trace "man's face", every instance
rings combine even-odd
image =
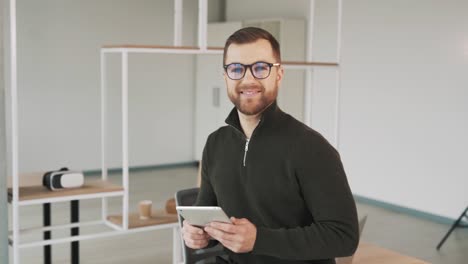
[[[283,74],[283,69],[280,67],[272,67],[270,74],[266,79],[257,79],[253,76],[251,70],[247,69],[244,77],[239,80],[231,80],[224,71],[224,78],[226,83],[228,96],[233,103],[240,112],[246,115],[256,115],[260,113],[276,99]],[[225,64],[235,63],[248,64],[259,62],[277,63],[278,62],[275,58],[270,43],[264,39],[260,39],[255,42],[246,44],[231,44],[227,51]]]

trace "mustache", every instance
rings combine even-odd
[[[265,88],[261,85],[240,85],[236,87],[236,92],[240,93],[241,91],[246,90],[258,90],[262,92],[264,92]]]

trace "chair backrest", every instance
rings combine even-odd
[[[177,207],[178,206],[191,206],[195,204],[198,194],[199,190],[198,186],[194,188],[186,189],[178,191],[177,190],[175,197]]]
[[[201,260],[212,257],[222,255],[225,253],[221,244],[211,248],[195,250],[187,247],[184,242],[182,236],[181,238],[184,261],[185,264],[193,264]],[[197,187],[195,188],[185,189],[176,192],[175,196],[176,206],[193,206],[195,203],[199,192],[199,188]],[[178,216],[178,220],[181,227],[184,219],[179,213]]]
[[[336,263],[339,264],[352,264],[353,259],[354,255],[353,253],[353,255],[346,257],[342,257],[336,258]],[[368,217],[366,214],[359,222],[359,238],[360,238]]]

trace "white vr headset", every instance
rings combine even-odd
[[[83,172],[71,171],[67,168],[62,168],[59,170],[46,172],[43,176],[43,185],[50,190],[54,191],[55,190],[73,188],[81,187],[84,183],[84,177]]]

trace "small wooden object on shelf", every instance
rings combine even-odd
[[[171,214],[177,214],[176,207],[175,198],[172,198],[168,200],[167,199],[165,207],[166,211],[166,213]]]
[[[162,210],[156,210],[152,212],[150,219],[140,219],[139,213],[133,213],[129,214],[129,229],[144,227],[156,225],[166,224],[178,222],[177,215],[169,214]],[[122,215],[111,215],[113,216],[108,216],[108,220],[117,225],[122,226]]]

